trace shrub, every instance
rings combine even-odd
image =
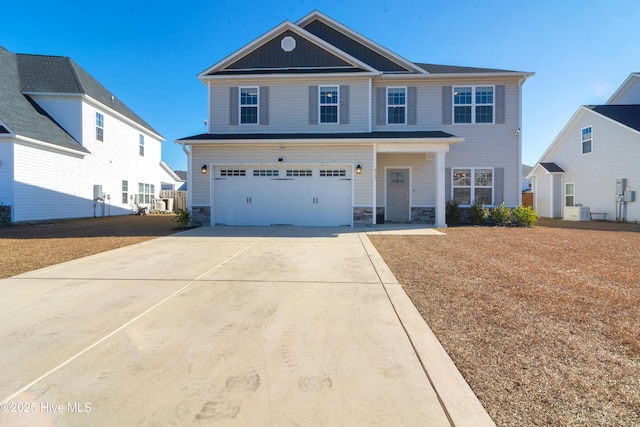
[[[182,226],[189,226],[191,222],[192,219],[191,214],[188,210],[179,209],[176,211],[176,215],[175,222],[178,224]]]
[[[11,207],[0,203],[0,227],[10,225],[11,223]]]
[[[531,207],[527,207],[521,204],[521,205],[517,207],[512,210],[512,220],[515,225],[525,227],[532,227],[536,222],[538,218],[537,214]]]
[[[448,226],[454,225],[460,220],[462,213],[461,208],[460,210],[459,203],[455,200],[452,199],[447,202],[446,207],[446,222]]]
[[[511,223],[511,208],[505,207],[504,202],[499,206],[495,207],[491,210],[491,220],[493,224],[501,226],[508,225]]]
[[[469,209],[469,218],[470,222],[474,225],[479,225],[483,223],[489,218],[490,212],[488,208],[483,204],[473,204]]]

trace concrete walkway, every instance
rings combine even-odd
[[[492,425],[494,424],[366,236],[366,232],[399,232],[395,229],[358,230],[330,228],[258,227],[203,227],[16,276],[0,281],[0,400],[0,425],[188,425],[192,424],[242,426],[449,426]],[[413,233],[424,234],[438,232],[414,229]]]

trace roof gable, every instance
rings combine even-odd
[[[623,83],[613,94],[606,103],[607,105],[618,104],[640,104],[640,73],[636,72],[637,73],[631,73],[627,79]]]
[[[316,72],[371,72],[376,71],[370,66],[327,43],[321,39],[290,22],[286,21],[226,58],[210,67],[199,75],[201,79],[216,75],[227,75],[242,74]]]
[[[157,131],[128,107],[74,61],[69,57],[21,54],[16,55],[20,80],[20,91],[27,94],[37,93],[42,94],[85,94],[109,108],[159,136]]]

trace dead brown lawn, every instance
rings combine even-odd
[[[640,264],[637,259],[640,248],[640,225],[597,222],[575,223],[548,220],[531,229],[483,227],[448,228],[445,236],[370,236],[373,242],[497,424],[501,426],[640,425]],[[180,231],[171,216],[128,216],[122,217],[96,218],[0,228],[0,278]]]
[[[502,426],[542,425],[547,426],[633,426],[640,425],[640,264],[637,259],[640,246],[640,225],[591,224],[591,228],[604,228],[609,230],[580,230],[587,224],[568,224],[558,221],[542,221],[540,226],[529,228],[463,227],[446,229],[446,236],[371,236],[372,241],[496,423]]]

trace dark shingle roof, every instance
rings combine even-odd
[[[541,166],[549,172],[552,173],[562,173],[566,172],[555,163],[551,162],[547,162],[545,163],[540,163]]]
[[[514,73],[517,71],[495,69],[487,68],[483,68],[460,66],[444,65],[421,63],[415,63],[415,64],[429,73],[434,74],[456,74],[461,73],[465,74],[482,73]]]
[[[60,126],[28,96],[22,94],[20,85],[21,79],[16,55],[0,47],[0,119],[6,127],[18,135],[36,140],[43,141],[80,152],[88,153],[87,149],[83,147]]]
[[[640,131],[640,105],[600,105],[594,106],[587,107],[600,114],[618,122],[635,130]]]
[[[218,140],[276,140],[299,139],[373,139],[422,138],[455,138],[455,136],[441,131],[413,131],[407,132],[397,131],[393,132],[375,131],[373,132],[349,133],[281,133],[277,134],[269,133],[239,134],[201,134],[179,139],[179,141]]]
[[[20,78],[20,88],[23,93],[49,93],[82,94],[88,95],[102,104],[114,110],[143,127],[159,135],[152,127],[129,108],[70,58],[59,56],[53,56],[18,54],[16,56]]]

